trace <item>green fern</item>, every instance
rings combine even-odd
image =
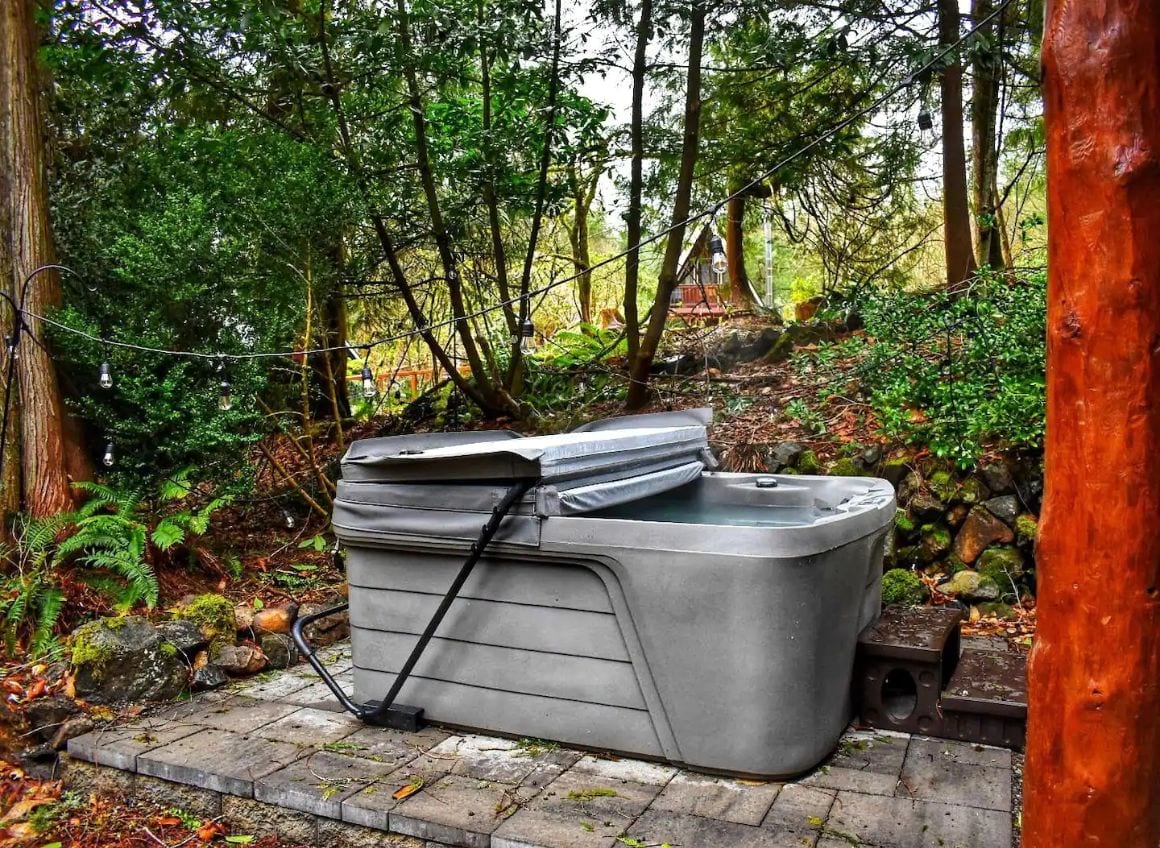
[[[152,560],[207,532],[213,513],[230,503],[230,497],[214,498],[198,510],[184,509],[156,519],[139,492],[118,490],[103,484],[86,482],[75,485],[89,497],[77,511],[44,518],[15,517],[12,532],[16,544],[0,548],[0,635],[10,654],[22,642],[35,657],[52,652],[57,646],[55,634],[66,600],[58,581],[59,567],[70,563],[80,566],[74,576],[106,597],[118,611],[125,612],[142,603],[151,608],[158,603],[160,590]],[[182,500],[192,489],[181,481],[160,491],[160,503]]]

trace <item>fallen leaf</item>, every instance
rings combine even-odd
[[[402,800],[418,792],[423,786],[423,779],[416,779],[411,782],[401,787],[394,792],[392,796],[395,800]]]

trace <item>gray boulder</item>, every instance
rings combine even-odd
[[[794,466],[804,451],[804,447],[798,442],[788,441],[777,444],[768,454],[768,463],[772,472],[788,466]]]
[[[273,633],[262,635],[260,643],[262,651],[266,655],[269,667],[275,669],[283,669],[291,667],[298,662],[299,654],[296,645],[289,636]]]
[[[983,502],[983,506],[993,515],[1009,526],[1013,526],[1020,509],[1020,504],[1014,494],[991,498]]]
[[[178,619],[177,620],[163,621],[156,625],[157,630],[163,638],[188,657],[191,657],[208,644],[197,625],[190,621]]]
[[[188,665],[178,649],[164,638],[158,630],[144,618],[132,616],[91,621],[74,631],[71,638],[72,666],[77,697],[96,703],[114,703],[145,700],[169,700],[178,696],[185,688],[189,675]]]
[[[229,680],[225,672],[218,666],[212,664],[208,664],[194,670],[191,680],[190,687],[193,692],[199,692],[211,690],[225,685]]]
[[[948,581],[939,584],[937,588],[939,592],[966,601],[994,601],[999,599],[1001,591],[997,583],[992,579],[972,570],[962,570],[953,575]]]

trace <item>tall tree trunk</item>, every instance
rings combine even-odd
[[[754,304],[744,258],[744,220],[746,201],[744,194],[730,197],[726,205],[726,224],[725,243],[729,277],[730,299],[733,304],[744,309],[752,309]],[[737,190],[732,186],[730,194]]]
[[[568,232],[574,270],[577,277],[577,297],[581,323],[589,325],[592,321],[592,279],[589,228],[589,215],[603,167],[597,166],[587,180],[583,178],[579,166],[573,162],[568,168],[573,204],[573,216]]]
[[[769,185],[764,183],[746,188],[742,193],[736,194],[746,185],[738,180],[731,182],[728,191],[731,196],[726,205],[726,227],[725,242],[730,288],[730,298],[733,304],[745,309],[753,309],[758,303],[746,268],[744,249],[744,217],[748,197],[766,198],[772,196],[772,190]]]
[[[0,476],[0,541],[8,541],[8,517],[21,509],[21,467],[19,429],[19,409],[14,396],[9,399],[7,440],[0,460],[3,470]],[[11,224],[10,176],[6,161],[6,149],[0,141],[0,286],[0,290],[9,295],[12,288]],[[6,380],[9,373],[8,342],[14,329],[17,316],[6,301],[0,298],[0,380]],[[5,74],[0,77],[0,140],[9,139],[9,98],[6,84],[9,75]],[[6,39],[0,39],[0,66],[7,66],[9,60]],[[0,386],[1,403],[6,384]]]
[[[941,108],[943,139],[943,194],[945,255],[948,288],[954,290],[976,271],[973,250],[967,187],[962,88],[962,67],[958,56],[953,52],[947,56],[948,65],[941,75]],[[960,36],[958,0],[938,0],[938,24],[940,45],[946,47],[956,42]]]
[[[667,237],[660,275],[646,331],[640,342],[636,357],[631,362],[626,405],[630,410],[642,407],[648,399],[648,381],[652,364],[665,326],[672,291],[675,287],[679,260],[686,229],[685,222],[690,212],[692,183],[699,150],[701,106],[701,69],[706,11],[704,0],[694,0],[691,14],[688,59],[688,71],[681,159],[670,232]]]
[[[627,239],[629,252],[626,261],[624,297],[624,312],[628,362],[635,362],[640,346],[640,322],[638,304],[639,277],[643,182],[644,134],[643,117],[643,101],[647,72],[647,49],[652,33],[652,0],[641,0],[632,72],[632,93],[630,127],[631,145],[629,200],[626,218]]]
[[[25,281],[38,267],[55,262],[48,216],[47,168],[37,54],[38,40],[34,0],[7,0],[0,10],[0,55],[0,90],[7,106],[7,131],[4,142],[3,165],[7,173],[12,271],[9,289],[18,300]],[[17,367],[21,404],[20,424],[22,487],[26,510],[37,516],[52,514],[74,506],[68,468],[84,469],[84,447],[79,442],[79,428],[66,426],[66,414],[53,361],[46,351],[25,337],[21,344]],[[26,309],[42,315],[61,303],[60,279],[55,271],[38,273],[29,285]],[[43,341],[43,326],[39,320],[29,317],[25,320],[33,334]]]
[[[1031,656],[1023,843],[1026,848],[1153,846],[1160,844],[1160,539],[1152,523],[1160,512],[1160,210],[1160,4],[1138,0],[1105,0],[1099,3],[1050,1],[1043,54],[1048,160],[1049,273],[1046,492],[1038,553],[1038,630]]]
[[[999,40],[1004,29],[993,21],[980,25],[978,32],[989,46],[988,50],[976,49],[972,57],[972,86],[971,109],[972,135],[972,204],[977,220],[976,261],[980,266],[986,265],[997,270],[1003,268],[1003,254],[996,207],[998,172],[997,112],[999,104],[999,81],[1002,58],[1002,45]],[[972,18],[977,22],[985,20],[994,12],[993,0],[972,0]]]

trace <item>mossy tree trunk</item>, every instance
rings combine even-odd
[[[1049,269],[1046,491],[1038,551],[1038,631],[1029,666],[1030,695],[1023,840],[1025,848],[1160,845],[1160,538],[1153,527],[1160,504],[1160,212],[1160,4],[1143,0],[1049,1],[1044,56],[1048,165]]]

